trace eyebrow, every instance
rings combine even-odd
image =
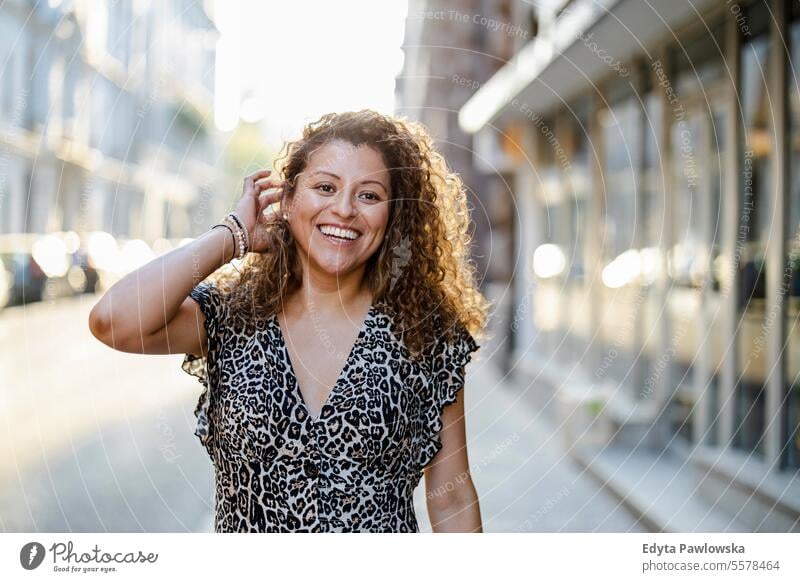
[[[337,179],[341,180],[341,177],[331,172],[323,170],[317,170],[312,172],[309,177],[313,176],[317,174],[326,174],[331,176]],[[380,185],[387,193],[388,191],[385,185],[381,182],[377,180],[371,179],[367,179],[369,180],[364,180],[359,183],[366,184],[370,183]]]

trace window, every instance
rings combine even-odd
[[[641,166],[643,113],[639,100],[626,80],[622,80],[607,89],[610,107],[600,112],[599,125],[602,142],[603,198],[605,203],[601,210],[600,246],[602,290],[601,327],[604,346],[598,371],[600,376],[612,378],[615,382],[628,387],[631,393],[639,393],[642,385],[641,370],[637,360],[642,353],[637,329],[640,323],[643,302],[638,253],[642,224],[637,214],[638,206],[637,201]]]
[[[743,36],[740,57],[741,66],[739,91],[742,110],[743,136],[739,156],[742,165],[741,188],[739,204],[741,226],[737,249],[741,248],[739,259],[739,322],[736,378],[740,379],[735,387],[735,423],[734,446],[763,455],[763,440],[765,421],[765,381],[768,365],[765,351],[766,337],[770,327],[765,324],[765,251],[773,220],[770,195],[774,141],[767,84],[770,57],[769,10],[765,2],[759,1],[748,7],[744,12],[752,35]]]
[[[659,343],[661,324],[663,319],[661,299],[655,291],[654,284],[663,270],[664,263],[661,248],[665,233],[663,206],[664,154],[660,149],[662,141],[662,116],[663,108],[660,94],[652,88],[648,81],[642,101],[645,105],[643,132],[644,137],[640,186],[640,223],[642,227],[640,251],[640,259],[642,271],[641,281],[643,300],[643,309],[640,326],[642,353],[640,360],[645,378],[635,397],[642,400],[654,398],[654,391],[660,374],[654,366],[661,356]],[[645,74],[649,80],[649,70]]]

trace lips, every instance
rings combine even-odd
[[[320,224],[316,227],[328,240],[338,245],[347,244],[351,244],[360,238],[361,234],[358,230],[340,225],[330,224]]]

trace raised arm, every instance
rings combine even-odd
[[[153,354],[189,353],[200,355],[204,352],[207,340],[204,325],[204,317],[198,304],[188,296],[193,287],[234,257],[234,246],[229,230],[222,228],[212,229],[190,243],[166,253],[127,275],[112,286],[92,309],[89,318],[89,329],[97,339],[116,350],[132,353]]]
[[[192,242],[160,256],[122,278],[110,288],[91,310],[88,323],[92,334],[100,341],[118,351],[145,354],[166,354],[187,353],[201,355],[205,354],[207,342],[203,315],[198,304],[188,295],[196,285],[233,258],[236,250],[229,229],[215,227]],[[237,208],[253,241],[257,240],[255,228],[266,221],[262,213],[266,206],[279,200],[279,194],[267,195],[259,200],[259,192],[276,186],[277,182],[265,178],[270,174],[270,170],[262,170],[246,178],[243,196]],[[251,251],[258,252],[263,249],[251,247]]]

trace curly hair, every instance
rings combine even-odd
[[[441,334],[450,342],[459,326],[475,337],[483,336],[489,304],[479,290],[475,278],[475,267],[469,257],[469,211],[462,181],[436,149],[428,132],[421,123],[364,109],[356,112],[330,113],[305,126],[301,139],[286,143],[275,163],[284,183],[282,202],[294,194],[298,175],[306,169],[311,153],[331,140],[342,140],[356,146],[367,145],[380,152],[390,175],[391,198],[386,233],[380,247],[368,260],[364,276],[374,298],[389,306],[394,331],[404,342],[412,357],[418,357]],[[243,260],[238,273],[228,270],[216,272],[214,278],[228,288],[231,315],[249,321],[279,313],[285,299],[301,287],[302,269],[294,239],[287,221],[271,222],[268,228],[268,251],[261,253],[249,253]]]

